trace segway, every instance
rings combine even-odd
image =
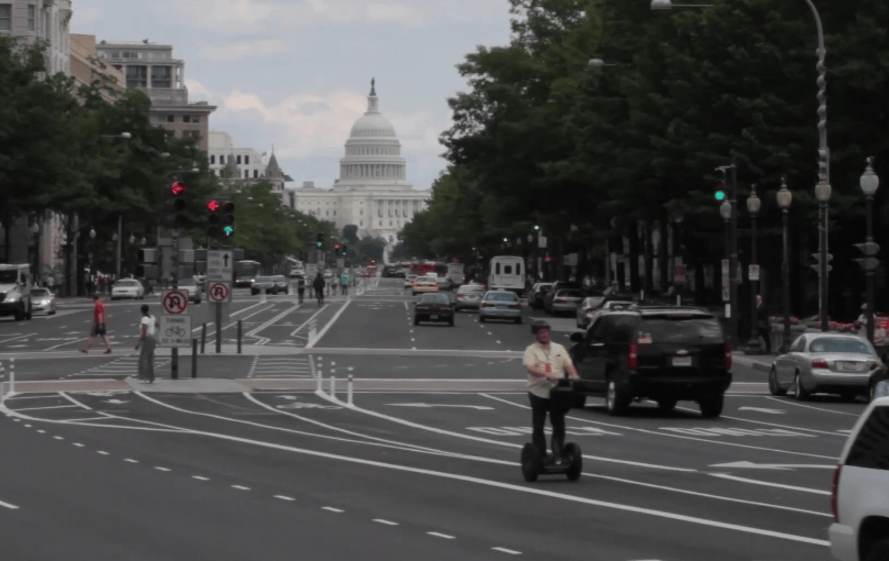
[[[534,444],[529,442],[523,447],[521,459],[521,466],[524,479],[528,482],[535,482],[539,475],[566,475],[570,481],[578,480],[582,472],[582,453],[578,444],[571,442],[566,442],[562,447],[562,460],[559,464],[555,463],[555,452],[551,455],[545,455],[545,451],[540,451]],[[566,412],[570,409],[574,393],[569,379],[562,379],[557,386],[551,390],[550,399],[556,400],[560,406],[564,407]]]

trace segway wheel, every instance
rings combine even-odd
[[[570,466],[566,473],[567,477],[570,481],[577,481],[582,473],[582,464],[583,460],[581,450],[579,446],[572,442],[570,442],[565,444],[562,456],[569,460]]]
[[[533,482],[537,480],[539,474],[542,470],[540,455],[538,450],[533,443],[526,443],[522,450],[521,463],[522,473],[526,482]]]

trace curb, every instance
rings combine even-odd
[[[769,372],[771,368],[771,364],[763,361],[764,360],[740,354],[733,354],[732,361],[743,366],[765,373]]]

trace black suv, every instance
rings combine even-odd
[[[725,392],[731,383],[731,348],[718,319],[713,314],[697,308],[679,307],[640,307],[601,314],[586,333],[573,333],[570,353],[581,379],[574,385],[579,397],[575,406],[582,406],[587,395],[605,395],[608,413],[615,416],[624,414],[634,399],[650,398],[657,402],[662,410],[672,410],[680,399],[698,401],[703,417],[718,417],[722,413]]]

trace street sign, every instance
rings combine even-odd
[[[228,250],[214,250],[207,252],[207,273],[206,277],[208,281],[231,281],[233,272],[233,258],[232,251]]]
[[[231,300],[231,294],[230,283],[219,281],[209,283],[208,296],[208,300],[215,303],[230,302]]]
[[[165,314],[186,314],[188,307],[188,294],[178,289],[173,289],[164,293],[162,297],[162,305]]]
[[[538,248],[545,249],[547,246],[547,238],[541,233],[542,234],[538,234]]]
[[[191,316],[185,315],[162,315],[160,318],[160,326],[157,333],[158,337],[159,346],[164,347],[192,347],[192,320]]]
[[[750,264],[748,267],[748,276],[750,281],[760,281],[760,269],[758,264]]]
[[[674,271],[674,284],[686,284],[686,269],[684,265],[676,265]]]
[[[349,274],[345,273],[344,273],[341,278],[342,282],[342,285],[349,285],[350,281],[350,279]]]

